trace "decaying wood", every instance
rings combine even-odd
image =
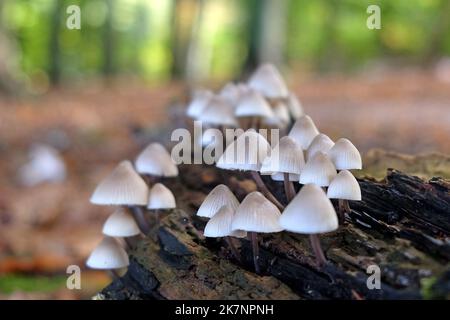
[[[108,299],[362,299],[450,298],[450,182],[435,177],[427,182],[394,170],[389,170],[384,181],[360,179],[363,201],[350,203],[352,210],[346,217],[346,223],[334,232],[321,237],[323,248],[329,261],[325,267],[318,268],[309,245],[308,237],[286,232],[261,236],[260,243],[260,257],[262,276],[256,275],[253,271],[250,241],[234,239],[242,254],[241,264],[234,259],[224,239],[212,239],[203,237],[202,232],[206,221],[194,215],[196,210],[208,192],[219,183],[225,183],[231,187],[240,200],[256,187],[246,174],[231,175],[212,167],[193,165],[180,167],[180,178],[165,182],[176,194],[179,208],[164,215],[159,226],[155,225],[149,235],[131,254],[131,264],[126,275],[103,290],[102,296]],[[374,264],[380,266],[382,282],[380,290],[370,290],[367,286],[367,267]],[[272,192],[285,202],[282,182],[273,182],[269,178],[268,183]]]

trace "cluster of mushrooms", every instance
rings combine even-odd
[[[91,203],[98,205],[116,206],[116,208],[103,225],[103,239],[92,252],[87,261],[87,266],[94,269],[109,270],[113,277],[117,277],[119,270],[126,268],[129,264],[127,249],[133,248],[139,238],[146,236],[151,228],[148,218],[153,218],[155,226],[158,222],[160,210],[170,210],[176,208],[176,202],[173,193],[159,181],[165,178],[178,177],[178,169],[167,150],[160,143],[150,143],[137,157],[134,164],[127,160],[122,161],[115,168],[96,188],[90,199]]]
[[[260,273],[257,233],[276,233],[284,230],[296,233],[309,235],[318,266],[323,266],[326,262],[318,235],[336,230],[345,221],[345,213],[350,211],[348,200],[355,201],[361,200],[361,192],[358,182],[349,170],[362,169],[361,155],[355,146],[348,139],[342,138],[335,142],[326,135],[320,132],[310,117],[304,114],[298,99],[288,89],[278,70],[273,65],[264,64],[255,71],[246,83],[229,83],[217,94],[207,90],[201,90],[195,94],[187,109],[187,116],[223,132],[228,128],[240,127],[246,130],[234,141],[227,145],[223,153],[216,155],[216,166],[221,169],[246,171],[250,173],[260,191],[251,192],[240,203],[231,190],[224,184],[216,186],[207,196],[197,212],[198,216],[209,218],[204,231],[205,237],[225,237],[234,256],[239,260],[239,253],[233,242],[232,237],[240,238],[248,237],[252,242],[255,271]],[[287,201],[286,206],[270,191],[261,175],[270,175],[271,179],[284,182],[284,190]],[[266,137],[257,132],[263,128],[276,129],[286,133],[272,149]],[[208,129],[204,134],[200,143],[204,146],[222,142],[208,134]],[[338,199],[338,214],[330,199]],[[298,194],[294,182],[300,184]],[[257,149],[249,144],[257,144]]]

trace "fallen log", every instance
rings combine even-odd
[[[399,299],[450,298],[450,237],[450,182],[437,177],[427,181],[389,169],[383,182],[367,178],[359,180],[362,191],[362,202],[349,202],[352,210],[346,217],[346,223],[336,231],[321,237],[323,248],[329,261],[325,267],[318,268],[309,246],[308,237],[286,232],[261,236],[260,258],[262,275],[255,275],[251,255],[251,244],[246,240],[234,239],[242,254],[242,262],[236,262],[223,239],[205,238],[202,233],[206,221],[194,215],[196,210],[208,192],[219,183],[227,183],[240,200],[256,187],[246,174],[230,175],[213,167],[192,165],[180,167],[180,178],[166,183],[176,195],[179,208],[163,216],[159,225],[155,225],[146,239],[140,242],[131,253],[131,264],[125,276],[114,281],[100,293],[100,297],[108,299]],[[379,266],[381,273],[381,289],[368,289],[367,282],[369,275],[366,271],[370,265]],[[283,200],[282,183],[267,180],[271,189]]]

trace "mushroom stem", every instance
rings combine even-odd
[[[160,211],[159,209],[155,209],[155,219],[157,223],[160,223]]]
[[[310,235],[310,240],[312,248],[316,257],[316,260],[319,267],[321,267],[326,263],[326,259],[324,255],[323,251],[320,244],[320,240],[318,236],[319,235],[313,234]]]
[[[351,212],[351,209],[349,205],[349,201],[347,200],[343,200],[343,206],[344,212],[349,213]]]
[[[284,173],[284,184],[285,192],[288,202],[290,202],[295,196],[295,191],[293,183],[289,179],[289,173]]]
[[[112,270],[107,270],[107,273],[109,276],[113,281],[118,279],[120,278],[120,274],[114,269],[110,269]]]
[[[253,259],[254,263],[255,271],[257,274],[260,274],[259,259],[259,250],[257,234],[256,232],[249,232],[251,233],[252,245],[253,255]]]
[[[277,209],[283,210],[284,206],[279,202],[266,186],[259,173],[255,171],[251,171],[251,174],[253,179],[262,193],[266,196],[268,200],[269,200],[273,203],[279,208]]]
[[[345,221],[345,216],[344,201],[346,201],[342,199],[338,199],[338,216],[339,224],[343,224]]]
[[[129,237],[125,237],[123,238],[127,248],[129,250],[133,249],[134,245],[134,244],[131,238]]]
[[[239,252],[233,242],[232,238],[228,236],[226,236],[225,239],[235,259],[239,262],[241,262],[241,257]]]
[[[130,208],[134,218],[135,218],[136,222],[138,225],[141,231],[144,235],[147,235],[150,229],[150,227],[147,221],[144,216],[142,208],[138,206],[131,206]]]

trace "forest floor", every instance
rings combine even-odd
[[[98,182],[122,159],[133,159],[142,147],[154,137],[161,142],[168,142],[169,136],[160,135],[176,125],[170,116],[178,107],[167,108],[177,100],[183,104],[186,90],[180,85],[173,84],[155,87],[128,81],[120,81],[107,86],[96,84],[54,90],[40,97],[13,99],[0,96],[0,298],[42,298],[71,299],[88,298],[108,283],[108,278],[101,272],[82,270],[82,291],[65,289],[66,267],[71,264],[83,266],[86,257],[101,237],[101,224],[111,212],[112,208],[92,206],[88,198]],[[307,113],[311,115],[321,131],[333,138],[348,137],[362,150],[366,165],[364,173],[379,178],[384,176],[388,167],[429,177],[436,174],[450,179],[450,159],[445,155],[450,155],[450,84],[438,79],[428,72],[402,72],[373,74],[369,77],[350,77],[334,76],[292,79],[293,89],[299,96]],[[48,143],[59,149],[67,167],[67,177],[63,182],[24,188],[17,179],[17,174],[21,166],[26,163],[29,147],[36,142]],[[399,156],[398,152],[411,155],[435,153],[444,154],[415,157]],[[376,151],[377,147],[391,152]]]

